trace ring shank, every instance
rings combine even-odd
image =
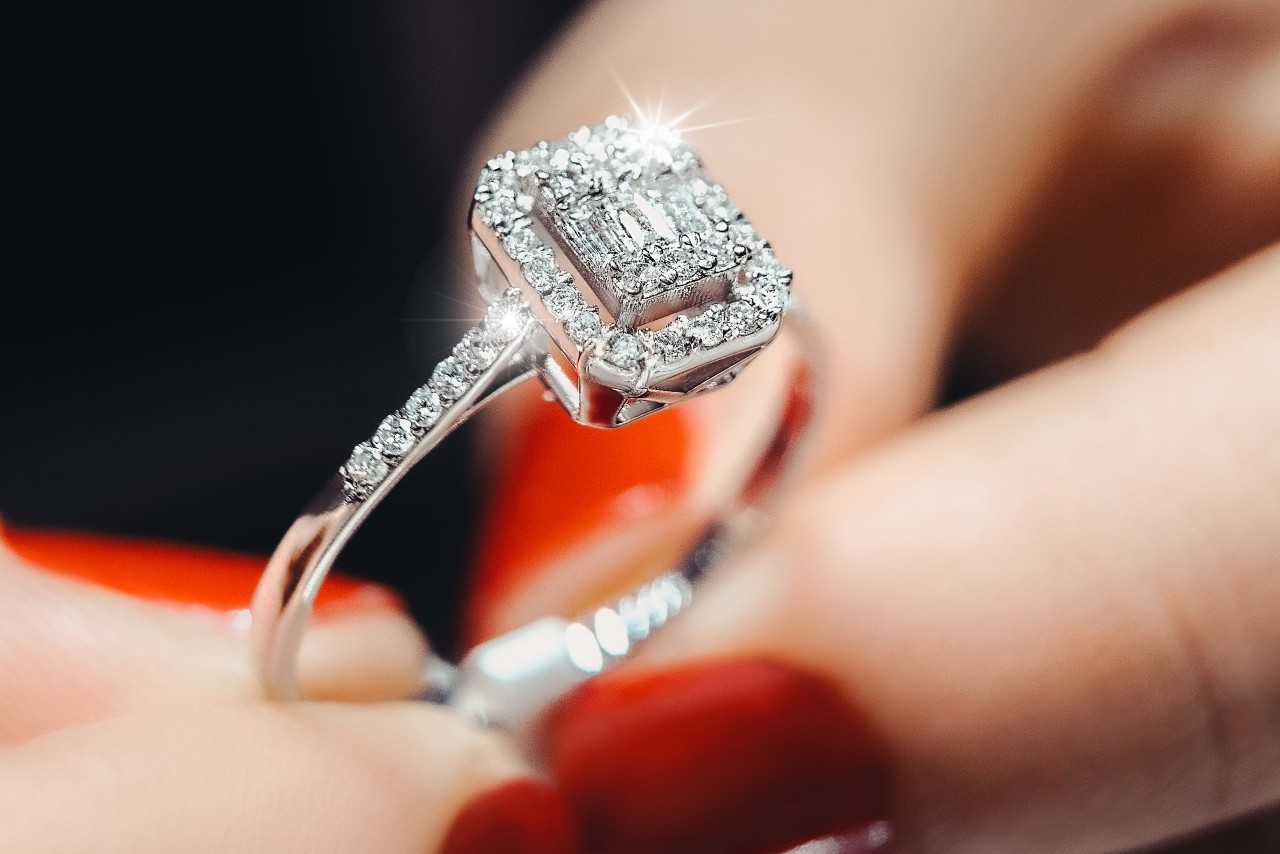
[[[816,401],[818,359],[811,324],[801,306],[790,307],[782,327],[798,344],[779,417],[761,453],[729,499],[707,520],[677,565],[631,595],[579,622],[550,617],[476,647],[457,668],[436,659],[427,669],[437,697],[483,723],[517,731],[537,719],[549,704],[578,683],[625,656],[638,643],[690,603],[694,585],[726,552],[763,526],[769,504],[785,484],[812,425]],[[467,389],[420,436],[381,482],[366,495],[354,498],[342,476],[335,476],[312,504],[291,526],[268,563],[252,602],[252,642],[262,684],[268,698],[287,701],[301,699],[297,668],[298,653],[317,593],[342,548],[395,483],[449,433],[500,393],[537,374],[539,344],[537,322],[529,320]],[[530,658],[529,647],[541,643],[546,654]],[[522,665],[513,669],[509,663],[517,647]]]
[[[529,359],[530,342],[537,338],[537,323],[525,315],[519,326],[509,332],[510,339],[463,393],[442,409],[438,416],[367,495],[354,495],[342,474],[335,475],[297,520],[289,528],[269,560],[251,603],[251,641],[263,690],[269,699],[287,701],[302,699],[297,670],[298,652],[319,590],[341,551],[372,511],[407,472],[459,425],[503,392],[536,375]],[[508,307],[496,303],[486,317],[486,322]]]

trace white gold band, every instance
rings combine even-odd
[[[457,667],[438,659],[431,663],[424,677],[424,693],[457,708],[479,722],[517,732],[536,719],[543,709],[572,687],[618,661],[690,603],[695,582],[723,557],[730,546],[761,527],[764,509],[792,469],[811,421],[815,397],[813,343],[800,310],[790,311],[785,326],[803,344],[805,358],[796,360],[782,412],[766,446],[732,497],[703,526],[680,562],[631,594],[579,620],[549,617],[475,647]],[[405,474],[456,427],[503,391],[539,374],[539,326],[524,314],[513,294],[491,306],[484,321],[465,335],[456,352],[441,364],[450,366],[413,394],[405,406],[385,419],[372,440],[357,446],[349,460],[287,532],[269,562],[252,601],[252,639],[258,671],[268,698],[287,701],[301,699],[297,668],[298,651],[319,589],[343,547],[371,512]],[[480,358],[461,370],[461,384],[453,380],[461,351],[475,348],[478,335],[486,336]],[[450,383],[441,400],[442,376]]]

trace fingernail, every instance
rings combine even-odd
[[[565,569],[564,556],[593,537],[677,507],[690,477],[690,432],[687,415],[676,410],[652,416],[620,430],[591,429],[575,423],[557,404],[540,402],[528,414],[507,457],[509,463],[497,473],[486,514],[463,632],[471,643],[485,639],[503,626],[494,627],[495,615],[503,605],[528,593],[528,587],[552,566]],[[592,605],[600,591],[590,590],[591,580],[578,579],[579,583],[568,585]],[[616,583],[619,574],[616,566],[609,579]]]
[[[765,659],[715,663],[696,663],[661,671],[608,673],[585,685],[561,706],[554,721],[550,755],[557,782],[577,817],[587,847],[594,851],[732,852],[777,850],[824,835],[848,833],[884,816],[884,760],[869,727],[834,686],[820,677]]]
[[[265,558],[201,547],[85,533],[21,528],[6,525],[0,535],[14,554],[47,571],[96,584],[138,598],[179,607],[198,607],[208,611],[233,613],[247,608],[265,563]],[[322,620],[355,612],[404,610],[403,602],[395,592],[381,585],[332,574],[318,596],[315,613]]]
[[[465,806],[456,817],[441,848],[442,854],[571,854],[581,851],[572,817],[563,799],[551,785],[540,781],[526,778],[507,782],[482,793]]]

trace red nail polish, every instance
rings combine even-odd
[[[563,568],[565,555],[602,531],[674,510],[685,493],[690,475],[690,432],[687,415],[677,410],[652,416],[622,430],[599,430],[578,425],[556,403],[538,402],[528,413],[503,470],[498,472],[491,494],[495,497],[488,508],[463,631],[469,642],[477,642],[508,626],[494,625],[494,616],[503,604],[524,596],[552,567]],[[580,597],[585,608],[603,598],[595,580],[566,579],[566,598]],[[620,572],[613,571],[607,580],[616,586]],[[575,602],[559,601],[561,607],[571,607]]]
[[[562,797],[548,784],[532,779],[519,779],[502,784],[481,794],[465,806],[456,817],[441,848],[441,854],[572,854],[581,850],[571,815]]]
[[[236,611],[248,607],[266,558],[188,545],[143,541],[105,535],[20,528],[6,525],[0,537],[16,555],[47,571],[97,584],[142,599],[182,606],[197,606],[216,611]],[[335,575],[327,581],[316,603],[317,617],[322,618],[355,611],[386,610],[405,610],[401,599],[388,588],[357,579]]]
[[[884,761],[870,730],[836,688],[824,679],[772,661],[741,660],[683,665],[679,669],[608,673],[585,685],[558,709],[551,736],[551,759],[557,782],[577,817],[591,851],[736,852],[777,850],[820,836],[854,830],[884,815]]]

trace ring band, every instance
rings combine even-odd
[[[469,218],[476,271],[490,304],[482,321],[470,330],[401,408],[384,419],[371,439],[358,445],[328,485],[287,531],[267,565],[252,602],[252,639],[258,672],[268,698],[300,699],[296,657],[320,585],[348,540],[397,482],[449,433],[493,398],[536,376],[578,422],[597,427],[617,427],[727,384],[785,328],[800,344],[773,435],[730,501],[711,516],[678,564],[629,595],[580,621],[547,617],[474,648],[457,667],[436,658],[427,669],[425,692],[485,724],[519,732],[569,689],[618,660],[690,603],[695,581],[746,533],[759,527],[762,509],[786,478],[812,419],[815,400],[814,338],[804,314],[790,303],[790,274],[705,170],[691,148],[671,130],[613,117],[595,128],[584,127],[563,140],[492,159],[480,177]]]

